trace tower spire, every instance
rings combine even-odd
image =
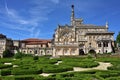
[[[110,27],[109,26],[107,21],[106,24],[106,28]]]
[[[74,19],[74,5],[71,5],[72,10],[71,19],[71,25],[73,25]]]

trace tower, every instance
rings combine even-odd
[[[71,25],[75,24],[74,23],[74,5],[71,6],[72,10],[71,19]]]

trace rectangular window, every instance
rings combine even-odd
[[[108,42],[105,42],[103,43],[104,47],[108,47]]]
[[[98,43],[98,47],[101,47],[101,43]]]

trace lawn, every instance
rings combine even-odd
[[[119,58],[111,57],[100,57],[96,59],[95,58],[85,57],[63,57],[54,59],[50,59],[50,57],[48,56],[42,56],[44,57],[39,57],[37,61],[37,58],[36,60],[32,57],[24,57],[19,59],[9,58],[4,58],[0,59],[0,80],[120,80],[120,60]],[[112,64],[114,66],[108,67],[108,70],[93,70],[77,72],[71,72],[73,71],[73,67],[90,68],[94,67],[99,66],[99,63],[97,62],[108,62]],[[47,77],[44,77],[39,74],[43,74],[41,73],[48,73],[53,74]],[[55,65],[58,61],[62,61],[63,62],[58,64],[60,65]]]

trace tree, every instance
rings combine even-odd
[[[16,59],[21,58],[22,58],[23,55],[24,54],[18,51],[17,52],[14,56]]]
[[[11,57],[15,55],[9,50],[5,50],[3,53],[3,57]]]
[[[120,31],[117,36],[116,41],[118,43],[120,43]]]

